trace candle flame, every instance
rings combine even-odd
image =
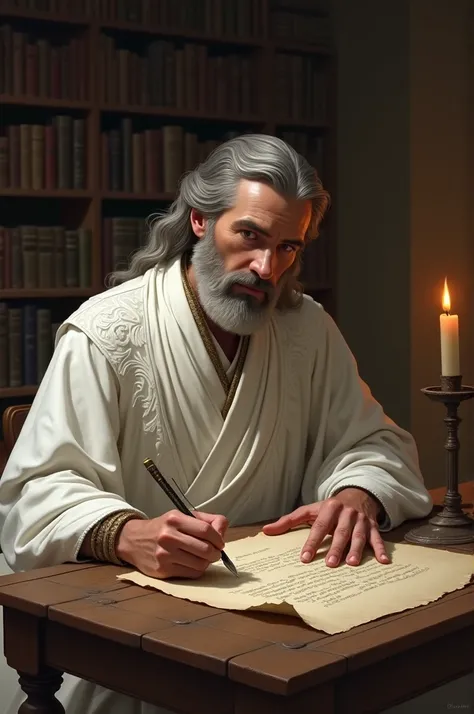
[[[449,314],[451,309],[451,301],[447,283],[447,278],[445,278],[443,294],[442,301],[442,305],[443,311],[447,314]]]

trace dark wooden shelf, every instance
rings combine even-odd
[[[137,193],[117,191],[104,191],[102,194],[102,200],[115,200],[138,201],[147,201],[168,202],[173,201],[175,197],[173,194],[165,193],[158,193],[154,194],[146,193]]]
[[[75,100],[38,96],[15,95],[9,94],[0,94],[0,106],[9,105],[14,106],[43,107],[55,109],[74,110],[89,110],[92,106],[90,102]]]
[[[117,30],[132,33],[159,36],[159,37],[189,41],[194,41],[198,43],[208,44],[231,45],[252,48],[261,48],[265,46],[265,40],[262,38],[254,38],[246,39],[235,36],[224,36],[218,37],[197,32],[190,29],[165,27],[157,25],[151,25],[147,26],[134,23],[111,20],[99,20],[99,25],[100,29],[109,30]]]
[[[36,190],[32,189],[12,188],[0,188],[0,197],[40,198],[69,199],[89,199],[93,198],[93,193],[89,191],[73,189],[40,189]]]
[[[306,54],[326,56],[329,57],[335,54],[332,48],[322,45],[310,45],[302,43],[281,41],[277,39],[271,41],[274,47],[276,52],[283,52],[301,54]]]
[[[0,399],[6,399],[14,397],[28,396],[32,396],[37,393],[38,385],[25,385],[27,386],[15,387],[8,387],[0,388]]]
[[[99,291],[92,288],[47,288],[29,289],[23,288],[19,289],[8,288],[0,290],[0,301],[4,299],[22,299],[55,298],[73,298],[90,297]]]
[[[190,119],[201,122],[205,122],[209,121],[235,124],[258,125],[262,125],[267,122],[262,116],[226,115],[220,115],[207,112],[192,111],[175,107],[158,107],[146,105],[112,105],[102,104],[100,108],[101,112],[115,114],[131,114],[147,116],[160,116],[175,119]]]
[[[276,118],[274,121],[276,127],[291,128],[303,130],[323,131],[327,131],[330,127],[328,123],[322,123],[315,120],[313,121],[309,119],[283,118]]]
[[[12,7],[10,8],[0,5],[0,19],[20,19],[41,21],[59,25],[84,26],[91,24],[91,19],[81,16],[59,15],[55,13],[37,11],[33,10],[24,10]]]

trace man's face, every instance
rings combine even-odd
[[[304,239],[311,216],[311,202],[285,198],[264,183],[250,181],[240,181],[235,206],[223,214],[212,227],[196,210],[191,213],[191,220],[194,232],[200,239],[194,248],[193,259],[194,280],[202,306],[208,315],[221,329],[239,334],[250,334],[264,325],[270,318],[289,270],[304,244]]]

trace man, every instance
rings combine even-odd
[[[61,327],[54,355],[0,484],[1,545],[8,562],[15,571],[90,558],[128,564],[151,576],[197,578],[221,555],[227,526],[266,520],[273,521],[263,530],[271,536],[302,523],[312,524],[300,559],[310,562],[326,534],[334,536],[325,560],[329,568],[342,562],[357,566],[367,544],[381,563],[389,562],[379,530],[389,530],[408,518],[426,516],[432,505],[418,469],[414,440],[388,419],[358,376],[356,365],[336,326],[320,306],[300,292],[296,278],[305,242],[315,237],[328,204],[328,196],[310,165],[280,139],[253,134],[228,141],[183,179],[178,196],[168,213],[154,221],[148,245],[134,256],[128,271],[113,275],[114,288],[84,303]],[[68,677],[58,697],[67,703],[67,712],[110,711],[119,714],[158,712],[155,708]],[[142,465],[151,456],[166,477],[173,478],[197,509],[196,520],[176,511]]]

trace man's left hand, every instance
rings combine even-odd
[[[345,560],[348,565],[356,565],[360,564],[365,545],[369,544],[379,562],[385,564],[390,562],[377,524],[378,502],[363,490],[348,487],[327,500],[301,507],[262,528],[266,535],[280,535],[299,525],[306,524],[312,525],[309,534],[301,553],[301,560],[306,563],[312,561],[326,536],[332,535],[332,542],[325,559],[328,566],[335,567],[339,565],[344,554],[348,550]]]

